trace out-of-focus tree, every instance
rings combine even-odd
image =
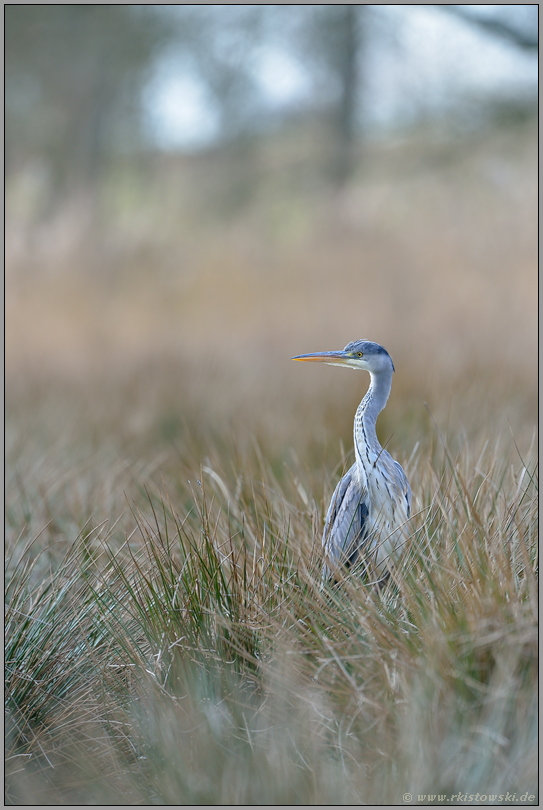
[[[364,115],[369,46],[380,48],[386,39],[395,38],[390,17],[377,6],[359,5],[326,5],[283,6],[285,17],[293,14],[297,7],[299,16],[292,41],[313,79],[314,106],[326,116],[331,134],[331,154],[328,163],[328,173],[333,182],[341,185],[352,175],[356,144],[364,141],[367,130]],[[527,51],[536,51],[538,47],[538,5],[505,6],[493,5],[483,10],[479,7],[445,5],[434,7],[444,10],[487,34],[491,38],[503,40],[511,46]],[[496,100],[489,95],[489,113],[494,111]],[[412,98],[412,103],[415,108],[418,100]]]
[[[325,122],[329,135],[330,152],[325,164],[325,172],[334,183],[341,184],[351,175],[353,167],[355,142],[361,131],[360,110],[366,21],[371,12],[370,7],[363,5],[313,5],[297,5],[205,6],[181,13],[193,16],[190,41],[181,37],[179,44],[185,55],[189,54],[194,72],[205,86],[216,107],[221,138],[226,143],[263,131],[282,115],[279,110],[270,111],[266,106],[255,68],[263,49],[270,46],[291,54],[307,77],[308,95],[296,111],[298,117]]]
[[[368,65],[398,21],[389,10],[401,8],[351,4],[265,5],[34,5],[10,4],[5,8],[6,70],[6,164],[8,173],[32,157],[40,158],[51,178],[49,198],[53,203],[80,188],[92,188],[109,157],[122,152],[144,150],[153,146],[143,125],[145,88],[159,60],[170,59],[202,89],[216,126],[216,144],[227,156],[228,173],[240,189],[239,199],[246,199],[256,176],[253,172],[258,136],[284,124],[290,116],[329,134],[318,171],[340,186],[353,174],[356,146],[366,136],[365,108],[367,89],[373,80],[373,94],[379,91],[379,77],[369,75]],[[490,6],[483,14],[478,7],[444,5],[425,8],[442,9],[524,49],[536,48],[537,28],[533,6]],[[304,77],[306,92],[295,108],[270,103],[262,86],[262,57],[267,53],[285,53]],[[232,188],[227,193],[230,207]]]
[[[289,116],[324,122],[329,134],[330,151],[326,173],[335,182],[342,183],[352,172],[354,143],[360,132],[360,103],[365,21],[371,12],[370,7],[362,5],[238,5],[164,6],[160,13],[169,16],[173,32],[178,26],[177,35],[168,46],[173,60],[184,67],[203,88],[215,114],[219,143],[231,150],[241,141],[246,149],[254,144],[254,136],[261,134]],[[308,94],[295,110],[283,110],[269,105],[260,82],[259,61],[266,50],[287,53],[307,79]]]
[[[217,114],[219,137],[223,144],[248,150],[247,136],[263,131],[280,117],[281,110],[269,111],[259,89],[256,68],[259,48],[272,46],[289,53],[307,76],[308,93],[293,113],[299,118],[326,126],[328,153],[322,156],[322,170],[335,185],[343,185],[351,176],[354,168],[356,148],[364,139],[367,129],[364,118],[369,48],[377,49],[384,38],[394,38],[392,18],[378,7],[358,4],[291,5],[178,7],[180,20],[192,14],[194,22],[184,29],[191,31],[191,39],[180,37],[179,48],[190,55],[193,72],[205,87]],[[537,48],[537,13],[529,6],[490,7],[484,12],[464,6],[441,6],[448,12],[495,37],[525,49]],[[489,99],[489,112],[496,99]]]
[[[160,6],[157,10],[163,21],[168,21],[171,38],[161,55],[198,84],[202,89],[215,124],[216,136],[215,147],[224,160],[216,162],[213,202],[215,208],[226,214],[245,204],[250,197],[257,182],[258,136],[267,130],[273,117],[267,107],[255,64],[262,44],[270,34],[269,17],[270,7],[265,5],[180,5]]]
[[[224,143],[230,143],[238,138],[259,130],[264,112],[262,92],[257,80],[254,65],[255,56],[265,34],[267,7],[258,5],[204,5],[186,7],[182,6],[168,7],[176,10],[178,36],[176,45],[180,57],[205,87],[209,99],[215,109],[220,140]]]
[[[434,6],[474,25],[492,35],[503,39],[522,49],[529,51],[538,51],[538,16],[539,8],[537,4],[523,5],[501,5],[488,6],[483,14],[479,6],[453,5],[444,4]]]
[[[354,145],[363,128],[360,118],[360,101],[362,92],[366,25],[371,8],[365,5],[325,4],[321,5],[298,6],[298,15],[291,40],[311,77],[313,90],[313,110],[325,118],[330,135],[330,154],[326,167],[328,176],[333,182],[340,185],[345,182],[352,173],[354,161]],[[285,16],[291,14],[292,6],[283,6]]]
[[[331,165],[333,179],[340,183],[345,182],[353,171],[353,147],[357,131],[357,119],[359,90],[359,77],[361,66],[360,53],[363,41],[363,23],[364,5],[341,5],[328,7],[329,23],[322,28],[327,34],[324,39],[324,47],[322,52],[326,57],[330,72],[335,75],[337,84],[337,94],[336,109],[332,115],[334,135],[334,154]]]
[[[6,122],[6,154],[8,172],[30,156],[42,158],[51,177],[51,198],[59,198],[79,187],[92,185],[107,158],[114,150],[141,147],[139,119],[141,88],[147,71],[166,34],[166,28],[151,6],[101,5],[28,5],[13,4],[5,6]]]

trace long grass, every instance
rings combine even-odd
[[[32,542],[7,569],[8,599],[8,800],[25,804],[37,791],[51,803],[84,802],[171,804],[319,804],[400,803],[404,794],[425,795],[536,793],[536,482],[532,459],[508,469],[488,450],[475,460],[464,446],[454,460],[448,453],[439,467],[418,456],[409,474],[419,482],[410,543],[389,585],[379,593],[348,576],[335,591],[320,585],[319,508],[307,497],[301,469],[291,469],[292,481],[282,484],[266,465],[260,482],[232,489],[220,473],[208,467],[199,472],[185,497],[190,508],[179,512],[166,492],[153,491],[132,511],[133,534],[115,551],[108,526],[85,527],[52,574],[35,582],[33,573],[46,549],[34,556]]]

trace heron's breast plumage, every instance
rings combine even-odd
[[[374,456],[365,465],[359,458],[337,485],[326,518],[323,540],[326,555],[334,567],[343,564],[352,565],[363,559],[379,568],[389,559],[393,559],[395,551],[407,538],[407,522],[410,511],[410,492],[409,485],[401,467],[386,451],[382,450],[378,457]],[[325,576],[329,573],[325,568]]]

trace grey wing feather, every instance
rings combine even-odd
[[[367,535],[369,510],[367,489],[359,484],[355,463],[337,485],[327,513],[323,537],[323,544],[328,560],[333,564],[337,566],[344,564],[349,567],[356,562]],[[325,564],[323,575],[324,580],[331,574]]]
[[[407,517],[409,518],[411,514],[411,501],[412,497],[410,484],[401,465],[397,461],[393,460],[394,465],[395,465],[400,483],[401,488],[404,494],[406,502],[406,509]]]

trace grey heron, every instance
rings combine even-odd
[[[337,485],[326,516],[323,538],[325,557],[323,581],[329,580],[333,570],[362,566],[368,576],[376,576],[377,581],[388,577],[389,561],[394,562],[398,550],[407,538],[407,524],[411,510],[411,489],[403,469],[380,444],[376,432],[376,419],[386,404],[390,393],[394,366],[390,355],[380,344],[367,340],[359,340],[348,344],[343,350],[299,355],[291,359],[301,361],[320,362],[369,371],[370,385],[355,414],[354,425],[355,462]]]

